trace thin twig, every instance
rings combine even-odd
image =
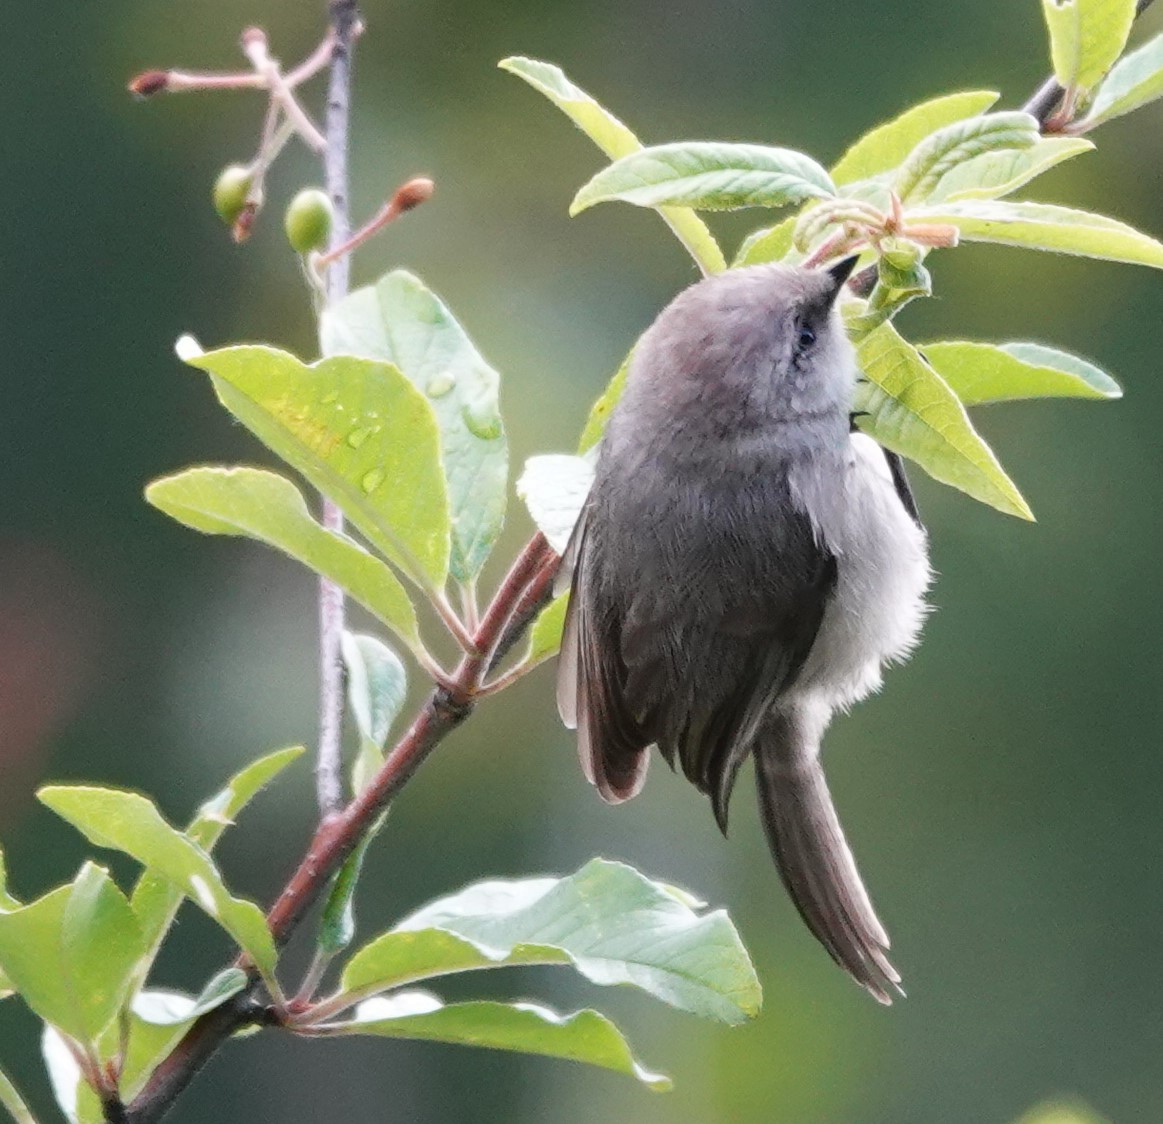
[[[434,189],[433,180],[423,177],[416,177],[401,185],[375,216],[359,230],[339,245],[333,245],[315,261],[315,267],[319,272],[330,266],[337,260],[350,254],[396,219],[432,197]]]
[[[343,590],[328,578],[320,578],[319,595],[320,647],[320,736],[316,770],[317,796],[321,815],[326,819],[339,813],[343,801],[342,762],[343,671],[341,659],[341,644],[345,621],[345,600]],[[331,7],[331,62],[326,115],[325,182],[334,213],[330,246],[342,245],[347,239],[350,225],[348,160],[352,69],[352,45],[357,18],[355,0],[333,0]],[[346,259],[326,275],[327,302],[333,304],[348,294],[349,271]],[[338,533],[343,531],[344,519],[341,509],[328,498],[323,499],[322,525]]]
[[[278,62],[270,56],[266,34],[259,28],[251,27],[244,32],[242,38],[243,50],[268,89],[272,100],[280,105],[289,120],[293,122],[303,141],[317,153],[324,154],[329,146],[329,137],[324,137],[301,105],[280,69]]]

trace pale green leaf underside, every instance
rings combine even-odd
[[[445,1042],[565,1059],[601,1067],[633,1077],[655,1091],[669,1091],[673,1085],[668,1077],[647,1070],[636,1061],[624,1036],[610,1020],[594,1010],[584,1010],[565,1016],[539,1005],[528,1003],[469,1002],[443,1005],[434,999],[426,1011],[383,1018],[374,1017],[380,1000],[369,1001],[357,1023],[350,1024],[352,1033],[398,1038]]]
[[[882,445],[917,462],[932,478],[951,485],[1000,511],[1031,520],[1033,514],[988,447],[974,429],[960,401],[944,381],[888,322],[864,336],[857,348],[857,360],[868,381],[859,383],[853,409],[869,414],[858,419],[858,425]]]
[[[396,366],[429,400],[438,423],[452,525],[450,569],[454,580],[469,582],[481,569],[501,530],[504,519],[508,477],[508,449],[499,404],[500,376],[483,358],[444,302],[411,273],[396,269],[373,285],[358,289],[322,312],[320,330],[323,349],[327,355],[356,355]]]
[[[556,66],[528,58],[510,57],[498,63],[501,68],[521,78],[556,105],[612,161],[640,150],[643,146],[635,134],[587,93],[575,84]],[[690,209],[681,207],[660,207],[659,213],[706,273],[722,271],[727,266],[721,249],[702,219]]]
[[[1043,137],[1030,148],[989,152],[955,167],[943,175],[929,196],[929,201],[978,198],[983,199],[998,198],[1009,194],[1060,163],[1093,149],[1094,145],[1083,138]]]
[[[39,800],[79,830],[96,846],[119,850],[131,856],[148,869],[167,878],[232,936],[271,984],[277,953],[262,912],[253,902],[230,896],[216,867],[205,850],[168,824],[150,800],[140,794],[110,789],[81,786],[48,786],[38,791]]]
[[[1160,34],[1118,62],[1098,88],[1082,124],[1087,128],[1122,115],[1163,96],[1163,34]]]
[[[909,215],[911,221],[950,224],[957,227],[963,240],[987,242],[1163,268],[1163,245],[1151,237],[1117,220],[1105,216],[1044,203],[964,200],[911,209]]]
[[[729,918],[721,910],[702,916],[665,889],[623,864],[594,859],[571,877],[480,882],[453,896],[431,903],[359,951],[346,966],[341,984],[344,991],[362,996],[414,981],[454,972],[513,964],[571,964],[589,980],[602,985],[631,984],[673,1006],[735,1024],[757,1013],[762,995],[751,962]]]
[[[382,748],[405,699],[407,687],[406,669],[395,652],[376,637],[344,631],[342,645],[344,661],[347,672],[349,706],[361,735]]]
[[[427,589],[442,587],[449,572],[450,520],[436,419],[427,398],[393,365],[340,355],[308,366],[286,352],[263,346],[236,346],[188,357],[188,362],[210,373],[221,402],[256,436],[336,503],[372,544]]]
[[[244,536],[271,546],[332,580],[387,625],[411,648],[419,643],[417,619],[406,590],[386,564],[345,535],[323,527],[311,515],[302,495],[292,482],[274,472],[248,467],[205,466],[192,468],[154,482],[146,488],[146,500],[175,519],[203,533]]]
[[[1117,383],[1093,364],[1063,351],[1033,343],[996,344],[964,341],[944,341],[922,345],[918,349],[966,406],[1034,398],[1112,399],[1121,397],[1122,392]]]
[[[564,454],[549,454],[529,458],[517,485],[517,493],[524,500],[535,523],[556,553],[563,555],[593,482],[594,470],[590,461],[580,456]]]
[[[1043,13],[1050,36],[1052,61],[1056,79],[1064,88],[1079,87],[1085,90],[1094,86],[1113,65],[1122,53],[1135,18],[1136,0],[1042,0]]]
[[[944,126],[983,113],[995,103],[1000,95],[990,91],[966,91],[943,96],[918,104],[887,122],[876,127],[857,140],[844,154],[831,171],[833,182],[841,185],[883,174],[897,167],[922,140]]]
[[[353,792],[360,793],[382,763],[384,746],[393,724],[404,702],[407,688],[406,671],[403,664],[392,650],[376,637],[344,631],[342,642],[342,654],[346,671],[348,705],[359,731],[360,745],[351,771]]]
[[[576,195],[569,212],[574,215],[598,203],[617,200],[641,206],[684,205],[703,210],[724,210],[752,206],[776,207],[834,195],[836,190],[826,171],[811,158],[793,150],[756,145],[713,142],[680,142],[647,148],[619,160],[595,175]]]

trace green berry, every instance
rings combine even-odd
[[[320,189],[306,189],[299,192],[288,206],[285,217],[285,230],[290,244],[297,252],[304,254],[325,248],[330,236],[333,219],[333,210],[329,197]]]
[[[239,165],[231,165],[223,169],[215,183],[212,196],[215,209],[223,222],[232,227],[243,211],[253,182],[253,175],[249,168]]]

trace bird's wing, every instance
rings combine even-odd
[[[620,625],[620,657],[625,670],[624,693],[648,740],[656,741],[665,758],[710,797],[719,826],[726,831],[728,802],[738,770],[747,756],[761,720],[797,677],[812,647],[837,578],[837,559],[818,541],[809,519],[770,481],[760,499],[743,489],[705,495],[685,513],[699,529],[674,546],[674,555],[651,568],[641,566]]]
[[[837,578],[837,559],[824,548],[806,549],[801,542],[800,563],[778,589],[759,590],[741,600],[735,617],[725,622],[742,643],[745,653],[729,690],[716,700],[702,699],[711,705],[700,711],[697,702],[694,712],[705,715],[700,722],[688,723],[676,739],[678,754],[687,777],[709,796],[720,831],[727,833],[729,801],[738,772],[750,752],[761,724],[781,696],[794,683],[814,643]]]
[[[635,795],[644,781],[651,739],[632,710],[624,692],[625,667],[621,657],[621,619],[616,606],[606,603],[601,584],[593,581],[586,546],[589,505],[582,512],[562,562],[571,567],[570,590],[558,669],[557,694],[559,711],[565,724],[578,730],[578,751],[584,773],[608,802],[621,802]]]

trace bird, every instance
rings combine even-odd
[[[642,788],[653,747],[705,795],[725,836],[730,798],[742,763],[752,758],[762,826],[779,875],[807,927],[839,966],[879,1002],[888,1005],[901,990],[901,976],[888,958],[890,941],[865,888],[838,819],[820,762],[821,739],[833,716],[879,688],[885,665],[908,657],[919,639],[931,577],[927,537],[900,460],[855,426],[854,394],[861,375],[839,311],[840,296],[856,260],[853,256],[823,269],[767,263],[712,274],[685,289],[660,313],[635,346],[624,389],[598,446],[593,484],[562,557],[558,588],[569,590],[557,678],[557,705],[565,726],[575,730],[582,771],[608,803],[625,802]]]

